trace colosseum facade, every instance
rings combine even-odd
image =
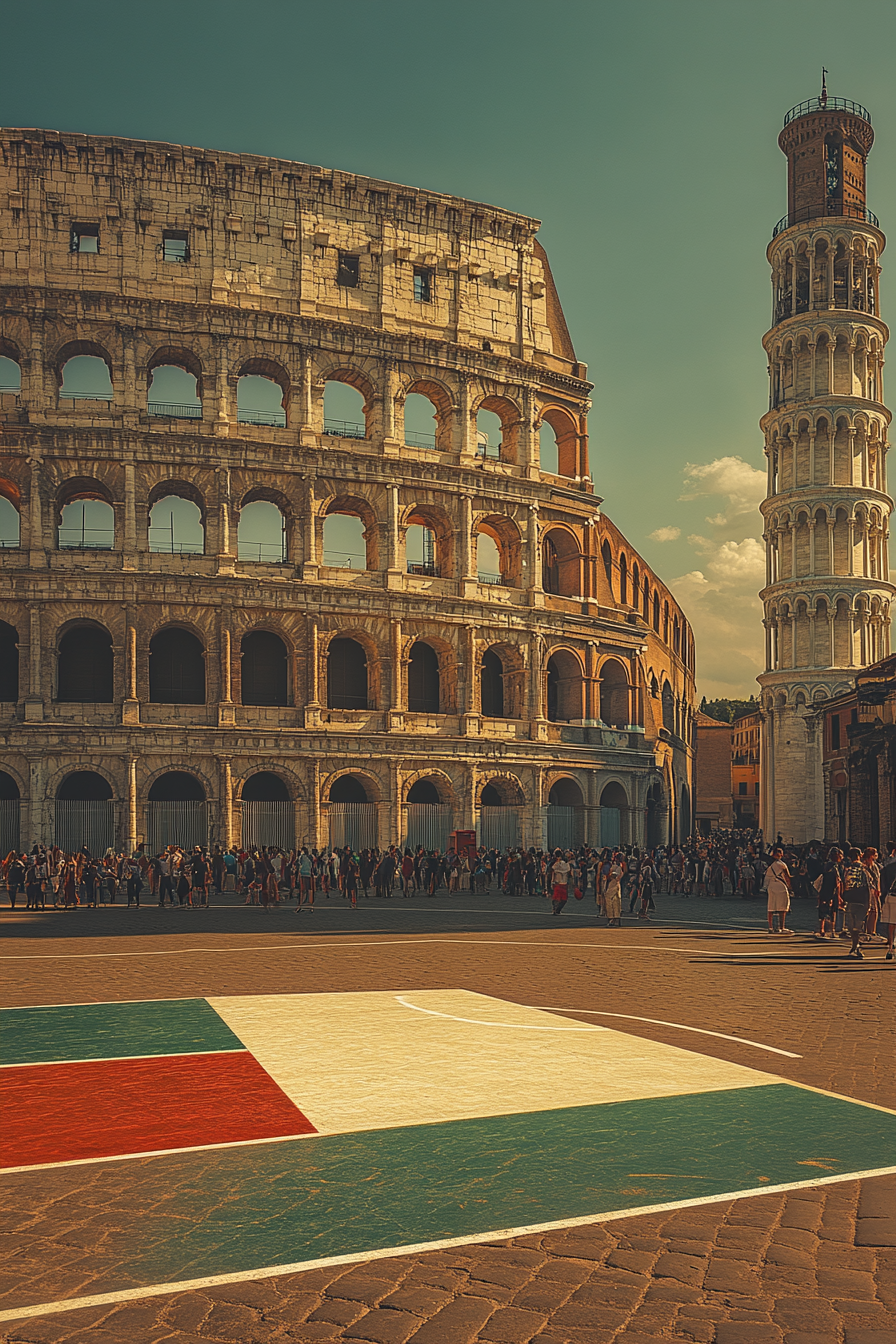
[[[591,385],[575,355],[535,219],[486,205],[304,164],[145,142],[30,130],[3,131],[0,191],[0,569],[0,844],[186,842],[443,842],[458,828],[495,843],[658,842],[690,831],[695,706],[693,633],[671,593],[602,511],[589,473],[586,423]]]

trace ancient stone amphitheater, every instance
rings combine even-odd
[[[602,512],[589,472],[586,431],[591,386],[574,352],[535,220],[487,205],[303,164],[173,145],[12,129],[0,136],[0,497],[0,847],[54,840],[66,847],[176,843],[445,843],[454,829],[476,830],[487,843],[654,842],[690,831],[694,740],[694,646],[690,627],[669,591]]]

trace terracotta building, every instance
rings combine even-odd
[[[0,136],[0,724],[0,848],[37,839],[71,845],[264,842],[444,843],[456,827],[497,843],[658,841],[691,831],[695,718],[693,634],[673,595],[603,513],[588,470],[587,425],[591,386],[572,346],[536,220],[498,208],[305,164],[172,145],[14,129]]]
[[[698,710],[696,717],[696,740],[697,744],[695,821],[696,829],[704,835],[715,829],[728,829],[733,826],[732,783],[732,752],[734,733],[732,725],[713,718]]]
[[[820,97],[796,106],[787,115],[778,141],[788,163],[788,213],[776,226],[768,250],[773,292],[772,326],[763,339],[770,377],[769,409],[762,419],[767,464],[767,497],[761,506],[768,572],[763,592],[766,657],[762,686],[762,818],[764,831],[803,843],[819,834],[825,823],[825,795],[815,706],[851,687],[856,670],[884,658],[890,650],[890,610],[894,592],[888,569],[889,520],[893,505],[887,489],[886,461],[890,413],[884,403],[883,366],[888,330],[881,317],[879,281],[885,238],[866,202],[866,160],[874,139],[869,113],[856,103],[828,96],[824,88]]]
[[[825,840],[880,848],[896,838],[896,656],[891,656],[857,673],[852,687],[820,706],[816,712],[817,730],[823,743],[823,770],[825,809],[823,832]]]
[[[760,759],[761,715],[757,709],[741,715],[733,720],[731,774],[733,825],[742,828],[755,829],[759,827],[760,805]]]

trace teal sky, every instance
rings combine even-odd
[[[93,0],[89,6],[36,0],[5,10],[0,119],[5,124],[153,139],[302,160],[486,201],[538,216],[576,349],[596,385],[591,419],[592,470],[606,510],[678,594],[697,631],[699,688],[708,693],[749,693],[760,655],[760,613],[750,596],[763,581],[754,504],[762,482],[732,459],[763,469],[758,420],[768,401],[761,341],[771,309],[765,249],[774,223],[786,210],[785,162],[775,142],[786,109],[818,92],[822,63],[829,68],[829,91],[869,107],[877,139],[869,164],[869,202],[885,230],[896,215],[896,80],[896,5],[887,0],[765,0],[426,0],[255,0],[251,6],[228,0]],[[652,540],[650,533],[676,527],[678,539]],[[706,468],[685,486],[687,463]],[[884,257],[883,317],[890,315]]]

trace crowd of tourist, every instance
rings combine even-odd
[[[152,856],[141,846],[133,855],[109,850],[101,857],[35,845],[30,853],[11,852],[0,866],[12,910],[22,898],[26,909],[72,909],[121,903],[135,909],[147,902],[163,907],[208,909],[210,897],[233,896],[263,908],[294,901],[296,913],[313,913],[316,899],[340,898],[356,909],[359,899],[431,897],[438,891],[484,893],[493,888],[511,897],[528,896],[549,900],[553,917],[561,916],[570,898],[589,902],[610,927],[621,927],[624,912],[648,922],[659,894],[766,900],[769,934],[789,935],[786,921],[792,898],[810,900],[817,906],[817,940],[841,938],[850,942],[848,957],[863,959],[862,945],[884,940],[887,960],[893,960],[896,929],[896,844],[889,844],[884,860],[874,848],[807,846],[765,845],[761,832],[733,830],[692,837],[681,846],[593,848],[585,844],[565,850],[479,848],[474,850],[376,849],[257,848],[249,850],[170,846]]]

